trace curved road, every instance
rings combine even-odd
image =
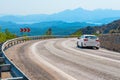
[[[63,38],[59,39],[60,38],[56,39],[30,41],[16,45],[10,48],[6,51],[7,56],[32,80],[120,80],[120,53],[115,52],[106,50],[104,49],[95,50],[91,49],[81,49],[76,47],[76,39],[72,38]]]

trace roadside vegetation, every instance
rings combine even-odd
[[[52,29],[50,28],[46,31],[45,35],[50,36],[52,35]]]
[[[78,30],[72,34],[71,35],[71,36],[78,37],[84,34],[90,34],[98,36],[101,34],[99,31],[95,30],[95,26],[94,28],[89,26],[85,28],[82,28]]]
[[[70,35],[72,37],[78,37],[82,35],[83,34],[81,30],[79,30]]]
[[[45,32],[44,36],[45,34],[45,37],[50,38],[56,37],[53,35],[52,28],[47,28],[49,29]]]
[[[7,40],[12,39],[18,37],[16,35],[12,33],[7,29],[3,32],[2,31],[1,26],[0,28],[0,43],[5,42]]]

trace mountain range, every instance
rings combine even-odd
[[[3,31],[5,31],[5,29],[7,29],[11,30],[9,31],[18,35],[21,35],[26,34],[30,36],[37,35],[44,35],[47,30],[47,29],[51,28],[53,33],[53,35],[69,35],[75,31],[86,26],[93,26],[96,24],[92,24],[83,22],[73,22],[69,23],[71,22],[67,23],[69,22],[57,21],[43,22],[42,22],[31,24],[18,24],[11,22],[6,22],[0,21],[0,25]],[[20,32],[20,28],[30,28],[31,30],[31,32],[27,33],[22,33]]]
[[[120,10],[104,9],[88,10],[87,10],[80,8],[76,8],[78,9],[71,10],[67,10],[60,12],[52,14],[36,14],[24,16],[20,15],[5,15],[0,17],[0,21],[11,22],[22,24],[30,24],[34,23],[43,22],[57,21],[72,22],[87,22],[96,23],[100,23],[105,24],[111,22],[115,20],[120,19]]]
[[[83,9],[81,8],[77,8],[79,9],[70,10],[66,10],[58,13],[52,14],[36,14],[24,16],[20,15],[1,15],[0,18],[0,27],[1,25],[3,32],[6,29],[8,29],[13,33],[20,35],[24,34],[20,32],[20,28],[30,28],[31,30],[31,32],[29,33],[25,33],[25,34],[32,35],[41,35],[45,34],[45,31],[49,28],[51,28],[53,32],[53,35],[69,35],[82,28],[82,29],[84,32],[88,32],[89,31],[91,33],[97,31],[95,30],[100,30],[105,28],[104,32],[102,33],[108,33],[111,27],[100,27],[100,25],[105,25],[115,20],[120,19],[120,10],[103,9],[91,10],[93,11]],[[97,26],[94,29],[93,26]],[[88,26],[92,26],[93,27],[86,27]],[[115,26],[114,24],[113,28]]]

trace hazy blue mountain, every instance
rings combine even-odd
[[[53,34],[54,35],[68,35],[72,33],[78,29],[86,26],[94,26],[94,24],[87,23],[83,22],[82,23],[78,22],[74,22],[70,23],[61,21],[55,21],[47,22],[43,22],[31,24],[18,24],[11,22],[6,22],[0,21],[0,27],[1,25],[3,32],[6,28],[9,29],[12,33],[16,33],[14,34],[20,35],[25,34],[20,32],[20,28],[30,28],[31,30],[31,32],[26,34],[31,35],[43,35],[48,28],[52,28]]]
[[[99,21],[94,21],[94,23],[103,23],[104,24],[112,22],[116,20],[120,19],[120,17],[109,17],[111,18],[106,18],[98,20]]]
[[[99,9],[91,11],[89,10],[87,10],[80,8],[72,10],[67,10],[57,13],[49,15],[45,14],[37,14],[24,16],[20,16],[16,15],[17,16],[12,15],[8,15],[0,17],[0,21],[7,21],[7,22],[9,21],[17,23],[24,23],[22,24],[27,23],[32,23],[30,24],[34,23],[39,22],[54,21],[58,21],[71,22],[93,22],[102,23],[100,22],[105,23],[107,23],[112,21],[116,19],[119,19],[120,17],[120,10],[103,9]]]

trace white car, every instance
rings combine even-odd
[[[78,38],[77,45],[77,47],[90,47],[94,48],[99,49],[100,45],[100,42],[98,37],[94,35],[82,35],[82,36]]]

